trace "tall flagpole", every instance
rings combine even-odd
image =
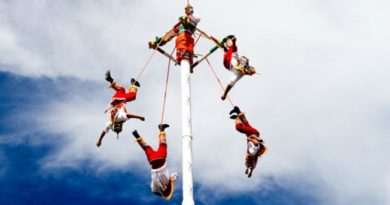
[[[183,192],[183,198],[182,205],[194,205],[193,192],[193,186],[192,163],[192,136],[191,113],[191,98],[190,75],[190,64],[187,59],[183,59],[180,64],[181,66],[181,95],[182,117],[182,164],[183,184],[182,188]]]

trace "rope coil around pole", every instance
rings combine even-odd
[[[172,60],[168,59],[168,65],[166,79],[164,92],[162,108],[162,112],[161,117],[160,124],[163,124],[164,117],[165,113],[166,101],[168,86],[169,80],[170,69],[171,61]],[[172,55],[176,48],[174,48],[171,53],[171,55]]]
[[[215,71],[211,65],[208,59],[209,58],[205,58],[205,59],[213,73],[215,78],[216,78],[220,85],[223,91],[225,90],[225,88],[217,75]],[[234,107],[234,103],[233,102],[229,96],[227,96],[227,98],[232,106],[233,107]]]

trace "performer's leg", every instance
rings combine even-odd
[[[241,112],[236,119],[236,128],[238,131],[247,135],[255,135],[259,137],[260,135],[259,131],[251,126],[247,120],[244,114],[244,113]]]
[[[127,99],[126,100],[126,102],[129,102],[135,100],[137,95],[137,90],[138,90],[137,86],[133,85],[131,85],[128,90],[130,91],[128,93],[124,93],[123,96],[123,98]]]
[[[105,74],[105,80],[111,83],[112,84],[114,80],[111,76],[110,71],[111,70],[107,70]]]
[[[260,135],[260,134],[256,129],[252,127],[248,124],[246,124],[246,125],[240,122],[237,122],[236,120],[236,130],[248,136],[253,135],[255,135],[259,137]]]
[[[223,95],[221,97],[222,100],[225,100],[229,92],[237,82],[241,79],[243,75],[241,73],[237,71],[232,68],[231,70],[233,74],[233,75],[230,80],[227,86],[224,91]]]
[[[163,46],[175,37],[177,33],[174,33],[176,32],[172,30],[168,32],[163,36],[162,35],[161,41],[159,46]],[[155,44],[155,45],[159,45],[157,44],[159,43]]]
[[[229,113],[230,115],[234,114],[238,114],[237,115],[241,113],[241,111],[239,107],[238,106],[234,106],[234,107]]]
[[[113,95],[113,98],[123,98],[123,94],[124,96],[126,92],[124,87],[123,87],[118,83],[114,81],[111,85],[110,87],[117,92]]]
[[[137,130],[134,130],[132,133],[134,137],[135,137],[137,142],[144,151],[146,152],[146,149],[151,149],[151,148],[143,139],[138,133]]]
[[[159,123],[158,128],[160,131],[159,136],[159,140],[160,144],[163,143],[167,144],[166,143],[166,136],[165,129],[169,127],[169,125],[167,124],[160,124]]]
[[[151,165],[153,169],[159,168],[160,167],[165,163],[166,153],[166,144],[164,148],[164,146],[160,146],[158,151],[154,151],[151,147],[152,146],[148,145],[138,133],[135,129],[133,132],[133,134],[136,139],[138,143],[144,151],[147,157],[148,161]],[[163,159],[164,160],[159,160],[159,159]]]
[[[168,32],[163,36],[161,37],[156,37],[155,41],[151,41],[147,44],[149,44],[149,48],[156,48],[158,46],[163,46],[176,36],[177,33],[173,30],[172,30]]]
[[[238,115],[239,121],[240,119],[243,124],[248,124],[248,121],[244,113],[242,112],[241,111]]]
[[[128,93],[124,93],[124,96],[123,96],[126,100],[126,102],[128,102],[132,101],[136,99],[137,91],[140,86],[140,84],[136,79],[132,78],[131,81],[131,86],[129,86],[128,91],[129,91]]]
[[[166,139],[166,133],[164,131],[160,131],[159,136],[159,144],[167,144]]]
[[[110,83],[110,86],[109,87],[115,90],[116,91],[117,91],[122,88],[124,89],[122,90],[125,90],[119,83],[114,80]]]
[[[159,146],[157,151],[157,155],[163,159],[166,159],[167,155],[167,147],[165,135],[164,138],[160,133],[160,137]]]
[[[158,158],[163,159],[165,160],[167,156],[167,147],[166,134],[164,130],[170,126],[167,124],[161,124],[158,126],[160,131],[159,136],[159,146],[156,152]]]
[[[223,95],[221,97],[222,100],[225,100],[227,96],[227,95],[232,88],[234,86],[228,85],[227,86],[224,91]]]

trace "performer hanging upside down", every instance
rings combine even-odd
[[[176,53],[177,61],[180,65],[181,59],[188,59],[191,66],[193,62],[194,50],[194,40],[192,36],[194,33],[197,25],[200,21],[200,17],[193,12],[193,7],[188,3],[185,9],[185,16],[179,17],[179,23],[175,24],[173,28],[162,37],[156,37],[156,40],[152,42],[149,42],[149,48],[155,48],[158,46],[162,46],[164,45],[176,36],[177,36],[176,41]]]
[[[231,119],[235,119],[236,129],[238,131],[241,133],[245,134],[247,138],[247,147],[245,164],[246,168],[245,174],[249,177],[251,177],[252,173],[256,166],[257,165],[258,157],[260,157],[266,152],[267,148],[264,144],[263,140],[260,138],[260,134],[259,131],[251,126],[246,118],[244,113],[240,111],[239,107],[235,106],[233,110],[231,111],[230,112],[230,117]]]
[[[174,184],[176,179],[179,173],[174,172],[170,174],[167,168],[166,162],[167,154],[167,149],[166,134],[164,130],[170,125],[166,124],[160,124],[158,127],[160,131],[159,136],[159,146],[157,151],[153,150],[143,139],[138,133],[137,130],[133,130],[133,134],[141,148],[143,149],[147,157],[148,161],[151,166],[151,191],[155,194],[164,198],[165,199],[169,199],[173,196]]]
[[[124,102],[129,102],[135,100],[136,98],[138,87],[140,87],[140,83],[133,78],[131,80],[131,86],[128,88],[129,92],[126,92],[125,88],[118,83],[111,77],[110,70],[107,70],[105,74],[105,78],[110,84],[109,88],[110,87],[116,91],[112,98],[112,100],[110,104],[111,106],[109,107],[112,107],[119,103]]]
[[[236,45],[236,39],[234,35],[230,35],[226,37],[225,37],[222,42],[224,46],[224,52],[225,50],[223,61],[224,67],[233,73],[233,75],[224,91],[223,95],[221,97],[222,100],[225,100],[227,95],[233,86],[245,75],[252,75],[256,73],[255,68],[249,65],[249,60],[247,57],[243,56],[240,57],[238,54],[238,49]]]
[[[105,75],[106,80],[111,83],[110,87],[114,89],[116,92],[112,98],[112,100],[107,110],[109,114],[109,120],[106,124],[106,126],[103,130],[96,144],[100,148],[104,136],[108,133],[110,129],[117,133],[118,136],[122,130],[124,122],[131,118],[135,118],[143,121],[146,119],[142,116],[135,115],[133,114],[129,114],[125,106],[126,102],[132,101],[136,98],[137,88],[141,86],[136,80],[132,79],[131,82],[132,85],[129,87],[129,91],[127,94],[124,88],[114,81],[110,74],[110,71],[108,70]]]

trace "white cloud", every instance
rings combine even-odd
[[[389,66],[390,29],[387,25],[389,3],[385,1],[304,1],[292,2],[279,0],[268,2],[252,2],[239,5],[234,1],[227,1],[223,7],[214,3],[199,1],[192,3],[203,19],[199,26],[219,38],[232,33],[238,35],[239,52],[249,56],[262,75],[243,79],[231,92],[232,99],[246,111],[251,124],[259,128],[270,149],[268,154],[262,159],[250,183],[243,176],[245,140],[234,129],[234,125],[227,114],[231,107],[218,99],[222,91],[205,64],[198,68],[192,78],[193,103],[194,165],[195,180],[207,187],[219,186],[218,190],[241,191],[266,188],[268,176],[295,190],[306,190],[289,179],[301,176],[303,186],[309,184],[318,188],[318,196],[324,204],[389,204],[388,192],[389,164],[385,158],[390,154],[387,148],[389,128],[385,123],[388,119],[390,97],[387,93]],[[2,10],[0,21],[4,26],[0,30],[0,57],[1,69],[29,76],[68,76],[102,82],[102,76],[106,67],[112,68],[114,77],[125,84],[131,76],[135,76],[151,53],[146,47],[146,42],[156,35],[164,33],[181,13],[183,5],[173,1],[168,2],[84,1],[76,2],[64,1],[54,3],[50,1],[31,2],[14,1],[0,3]],[[70,88],[73,92],[64,102],[53,101],[47,109],[41,110],[46,118],[35,117],[42,122],[44,131],[63,135],[64,146],[43,165],[48,167],[67,166],[77,166],[84,160],[94,160],[101,171],[111,168],[130,169],[133,164],[144,164],[145,157],[130,135],[131,130],[137,128],[151,144],[156,145],[157,126],[160,117],[164,75],[167,63],[163,57],[157,55],[142,77],[139,98],[128,107],[136,113],[146,115],[147,123],[132,121],[126,124],[127,129],[117,142],[112,134],[106,137],[102,148],[96,149],[95,143],[106,119],[102,112],[108,101],[111,91],[104,90],[103,83],[86,94],[84,89]],[[180,117],[178,68],[173,68],[166,115],[166,121],[172,125],[168,132],[169,148],[169,158],[172,169],[180,169]],[[209,58],[224,83],[230,75],[221,66],[221,50]],[[211,45],[203,39],[199,44],[198,52],[205,52]],[[160,6],[170,3],[171,7]]]

